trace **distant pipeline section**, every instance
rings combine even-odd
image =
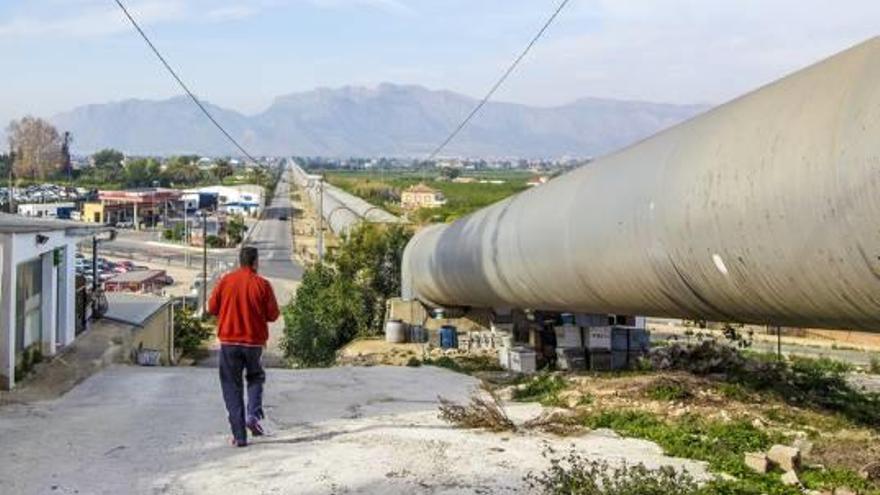
[[[401,219],[380,208],[344,191],[333,185],[323,182],[323,210],[322,215],[326,223],[334,234],[340,236],[346,235],[361,222],[390,224],[395,223],[400,223]],[[317,206],[319,202],[319,189],[306,172],[297,164],[293,161],[292,170],[294,184],[299,188],[307,193],[312,203]]]
[[[642,315],[792,326],[880,330],[880,38],[875,38],[621,151],[448,225],[433,226],[418,233],[407,247],[403,261],[403,296],[437,306]]]

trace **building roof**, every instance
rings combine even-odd
[[[28,217],[4,213],[0,213],[0,234],[21,233],[33,233],[51,231],[63,231],[70,236],[88,236],[112,230],[112,227],[104,225],[83,223],[71,221]]]
[[[171,303],[172,299],[156,296],[135,294],[129,293],[115,293],[111,292],[106,294],[108,302],[108,310],[104,317],[109,319],[138,326],[142,326],[155,314],[167,305]]]
[[[121,273],[106,281],[108,282],[139,283],[148,281],[159,276],[164,276],[166,272],[163,270],[137,270],[124,273]]]
[[[422,193],[438,193],[439,191],[435,189],[430,187],[423,183],[418,184],[410,187],[403,192]]]

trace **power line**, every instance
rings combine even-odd
[[[184,82],[153,43],[124,5],[121,0],[115,0],[116,3],[149,47],[171,75],[190,98],[201,111],[213,124],[241,153],[255,164],[259,163],[214,117],[210,112]]]
[[[444,141],[428,156],[428,161],[434,160],[439,153],[458,135],[485,105],[517,67],[544,34],[566,6],[570,0],[563,0],[554,12],[528,44],[526,47],[503,74],[499,80],[494,84],[486,95]]]

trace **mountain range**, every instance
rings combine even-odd
[[[386,156],[421,157],[433,150],[477,103],[473,98],[447,91],[430,90],[423,87],[385,83],[374,88],[348,87],[333,89],[324,88],[279,97],[263,112],[250,116],[205,102],[206,107],[227,130],[253,154],[282,156],[291,155],[341,157],[358,156]],[[443,153],[452,156],[549,158],[598,156],[618,149],[687,119],[708,109],[707,105],[682,105],[586,98],[562,106],[540,107],[490,101]],[[132,154],[161,155],[188,153],[212,155],[236,155],[236,151],[185,96],[159,101],[134,99],[79,107],[50,119],[60,130],[73,132],[75,152],[83,154],[110,147]]]

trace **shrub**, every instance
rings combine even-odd
[[[543,455],[550,458],[550,467],[544,472],[539,474],[529,473],[526,477],[526,481],[531,489],[539,493],[550,495],[694,495],[701,493],[698,484],[687,472],[677,472],[673,467],[665,466],[653,471],[640,464],[632,466],[626,464],[612,468],[606,462],[587,459],[571,450],[565,458],[552,457],[554,452],[549,449]]]
[[[657,370],[683,370],[700,375],[721,374],[729,382],[738,384],[752,391],[772,393],[789,404],[839,413],[851,421],[869,427],[880,428],[880,393],[860,392],[849,385],[844,375],[853,368],[846,364],[827,359],[817,359],[795,358],[790,361],[781,361],[760,355],[742,353],[731,347],[710,340],[693,345],[676,344],[653,350],[651,354],[652,362]]]
[[[284,309],[285,325],[285,335],[282,341],[282,347],[287,357],[298,367],[312,367],[331,366],[335,360],[337,350],[344,346],[356,336],[362,315],[358,293],[351,287],[351,281],[337,276],[335,270],[325,265],[317,265],[306,270],[295,299]]]
[[[221,248],[225,246],[225,243],[223,239],[217,236],[213,235],[209,235],[206,239],[207,247],[212,248]]]
[[[436,359],[426,359],[423,363],[424,365],[433,366],[444,368],[452,371],[459,372],[463,372],[463,370],[459,364],[455,360],[450,357],[446,356],[441,357]]]
[[[373,335],[381,331],[387,298],[392,297],[400,292],[400,265],[403,250],[410,234],[400,226],[384,227],[371,224],[364,224],[352,232],[325,264],[308,267],[294,301],[285,308],[285,335],[281,346],[294,366],[328,366],[334,363],[337,351],[357,336]]]
[[[417,357],[413,356],[414,357],[410,357],[406,364],[406,366],[411,367],[418,367],[422,366],[422,362]]]
[[[870,365],[869,369],[871,373],[876,374],[880,374],[880,357],[871,357]]]
[[[204,325],[198,318],[196,318],[192,311],[186,308],[180,308],[175,310],[174,317],[174,346],[185,355],[190,355],[199,349],[204,341],[212,335],[212,330]]]

